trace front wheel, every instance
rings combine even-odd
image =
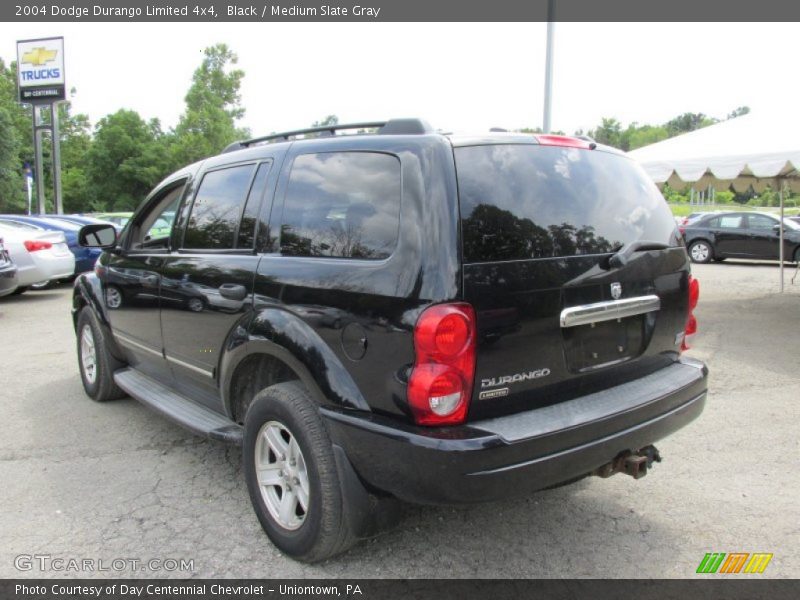
[[[271,386],[257,394],[248,409],[244,423],[243,466],[250,497],[257,516],[268,537],[281,551],[303,562],[315,562],[329,558],[349,548],[356,540],[347,525],[344,502],[332,446],[316,405],[300,382],[287,382]]]
[[[692,243],[689,247],[689,254],[692,261],[696,263],[709,263],[713,258],[713,251],[709,243],[704,240],[700,240]]]
[[[111,355],[107,347],[106,342],[96,318],[90,307],[85,306],[79,314],[77,325],[77,348],[79,367],[83,386],[86,394],[95,401],[100,402],[120,398],[127,395],[115,384],[112,373],[123,365]]]

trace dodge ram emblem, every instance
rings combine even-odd
[[[610,289],[612,297],[616,300],[620,298],[622,294],[622,288],[621,283],[615,282],[610,284]]]

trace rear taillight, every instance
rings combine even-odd
[[[570,147],[590,150],[596,148],[596,143],[581,139],[567,136],[543,134],[535,136],[540,145]]]
[[[27,240],[23,242],[25,247],[28,252],[33,252],[52,248],[52,243],[46,241],[32,240]]]
[[[681,349],[683,351],[690,349],[692,340],[697,331],[697,322],[693,312],[698,303],[700,290],[699,285],[699,281],[690,274],[688,280],[688,314]]]
[[[432,306],[424,311],[417,321],[414,332],[414,342],[416,358],[409,380],[407,392],[408,401],[416,423],[422,425],[452,425],[462,423],[466,417],[472,392],[476,354],[474,309],[467,303],[451,303]]]
[[[685,236],[685,227],[682,225],[678,226],[678,228],[679,231],[682,236]]]

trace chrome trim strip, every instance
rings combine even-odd
[[[646,313],[660,310],[660,299],[656,294],[638,297],[601,302],[566,308],[560,314],[560,324],[562,328],[572,327],[594,323],[619,319]]]
[[[209,371],[200,367],[198,367],[173,357],[165,354],[165,356],[168,361],[190,370],[194,371],[207,377],[213,379],[214,374],[213,371]]]
[[[116,340],[124,345],[132,346],[139,349],[150,353],[163,358],[162,352],[157,351],[150,347],[136,341],[123,334],[117,333],[115,331],[114,336]]]

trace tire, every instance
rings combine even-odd
[[[705,240],[699,240],[691,243],[688,249],[689,256],[692,262],[704,264],[710,262],[714,257],[713,249],[710,243]]]
[[[205,309],[205,304],[202,299],[198,298],[190,298],[187,302],[187,307],[190,311],[195,312],[201,312]]]
[[[311,563],[327,559],[350,548],[357,541],[347,524],[343,496],[332,445],[316,405],[301,384],[295,381],[273,385],[257,393],[247,411],[244,427],[243,452],[243,468],[252,504],[259,520],[268,537],[281,551],[298,560]],[[256,470],[269,475],[259,477]],[[284,507],[284,497],[289,501]],[[266,480],[274,483],[263,485]]]
[[[96,317],[90,307],[85,306],[79,314],[77,325],[77,352],[79,369],[85,393],[96,402],[103,402],[124,397],[126,393],[118,387],[113,379],[113,372],[125,365],[112,356],[108,350],[106,342]],[[94,355],[93,368],[89,368],[92,361],[88,358],[92,350]]]
[[[20,295],[24,293],[29,289],[28,286],[19,286],[21,287],[17,287],[17,289],[10,295]]]

